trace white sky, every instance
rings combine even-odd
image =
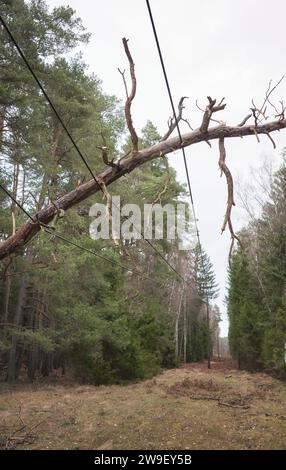
[[[195,99],[204,108],[207,94],[218,99],[225,97],[227,106],[224,112],[219,113],[216,117],[234,125],[239,123],[249,112],[252,97],[258,104],[262,104],[269,80],[278,81],[286,71],[284,59],[286,4],[285,0],[242,0],[238,2],[227,0],[202,0],[198,1],[182,0],[150,0],[175,104],[183,95],[190,96],[184,113],[194,128],[200,126],[201,114],[196,108]],[[47,0],[49,6],[70,5],[82,19],[87,30],[92,33],[90,44],[83,49],[84,57],[91,70],[103,81],[103,91],[124,99],[124,88],[117,67],[128,70],[122,43],[122,37],[130,38],[129,46],[135,61],[138,89],[132,110],[133,120],[137,129],[141,129],[149,118],[162,134],[165,130],[168,117],[172,114],[153,36],[145,0]],[[226,309],[223,304],[227,274],[227,260],[230,240],[228,233],[220,236],[220,229],[225,211],[226,195],[226,184],[224,178],[219,178],[217,145],[214,141],[211,150],[204,142],[187,148],[186,152],[202,244],[212,259],[221,291],[218,303],[223,313]],[[276,151],[267,137],[262,135],[260,145],[254,136],[226,140],[227,163],[232,171],[235,183],[239,176],[247,179],[250,167],[259,167],[264,155],[269,155],[274,161],[279,162],[281,151],[286,144],[286,131],[274,134],[277,147]],[[170,159],[181,181],[186,181],[181,151],[177,151]],[[246,220],[239,208],[233,208],[233,226],[238,230]],[[273,95],[273,101],[285,100],[286,80]],[[227,335],[227,319],[224,312],[221,327],[222,335]]]

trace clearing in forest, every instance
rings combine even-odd
[[[251,373],[235,370],[223,363],[215,363],[209,372],[205,364],[194,364],[175,369],[165,371],[155,378],[139,383],[127,385],[97,386],[73,384],[56,378],[48,383],[18,384],[12,387],[6,384],[1,384],[0,403],[0,439],[1,448],[36,449],[194,449],[284,449],[286,445],[286,384],[262,373]]]

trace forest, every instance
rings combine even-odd
[[[142,73],[131,38],[121,38],[123,68],[117,70],[122,86],[122,96],[106,93],[105,80],[94,72],[83,52],[93,37],[78,13],[70,6],[45,0],[1,0],[0,5],[0,449],[201,449],[284,449],[286,442],[286,139],[285,103],[273,99],[285,77],[276,82],[271,80],[259,106],[254,98],[245,118],[230,126],[221,117],[230,99],[207,97],[203,108],[195,101],[199,122],[192,128],[185,112],[187,95],[174,104],[149,1],[145,0],[161,67],[171,106],[164,133],[148,115],[141,129],[136,128],[133,112],[137,96],[137,73]],[[225,234],[226,256],[220,262],[227,277],[226,296],[213,254],[201,240],[210,240],[213,232],[201,238],[200,219],[196,211],[185,149],[195,144],[212,150],[224,189],[222,224],[217,235]],[[253,175],[247,175],[248,187],[243,188],[232,167],[228,142],[261,143],[261,135],[280,157],[275,169],[265,166]],[[216,195],[208,187],[208,168],[204,168],[200,181],[202,192],[195,197],[207,201],[209,224],[221,193]],[[120,235],[114,231],[114,216],[124,206],[118,221],[122,227]],[[183,157],[182,166],[177,168],[169,157],[177,152]],[[228,323],[228,337],[223,337],[221,325]],[[242,158],[244,166],[251,153],[246,150]],[[179,174],[182,168],[186,174],[186,183]],[[233,215],[243,213],[243,223]],[[100,222],[94,223],[102,206]]]
[[[106,260],[72,246],[44,231],[27,245],[2,261],[2,272],[0,284],[1,302],[1,375],[3,380],[16,381],[21,374],[32,380],[39,376],[47,376],[53,371],[71,369],[78,379],[96,384],[123,382],[152,376],[167,367],[173,367],[181,361],[195,361],[207,358],[217,337],[219,311],[215,304],[209,305],[211,319],[207,321],[206,300],[216,298],[216,283],[211,262],[205,252],[203,264],[193,236],[193,253],[178,250],[178,241],[154,240],[159,255],[143,240],[122,240],[117,244],[112,240],[91,240],[89,233],[89,208],[95,201],[102,202],[102,196],[95,195],[53,219],[52,223],[57,233],[103,256]],[[122,105],[115,96],[107,96],[102,90],[100,80],[89,72],[80,55],[74,55],[73,51],[88,41],[89,35],[71,8],[59,7],[50,12],[44,1],[25,2],[21,0],[1,3],[1,13],[7,20],[56,107],[94,171],[98,171],[103,165],[101,146],[103,141],[112,155],[124,156],[130,145]],[[57,119],[22,60],[16,53],[6,31],[1,29],[1,184],[31,213],[44,208],[87,179],[89,175]],[[175,171],[165,158],[148,163],[112,186],[112,194],[120,194],[121,203],[152,204],[185,203],[186,187],[177,181]],[[0,222],[2,242],[14,234],[27,217],[5,192],[1,191]],[[139,147],[147,147],[162,139],[152,122],[147,121],[139,140]],[[188,287],[160,258],[164,256],[180,275],[189,279]],[[122,269],[121,265],[128,266],[133,273]]]
[[[286,268],[286,149],[282,155],[282,163],[278,171],[273,174],[268,172],[267,178],[261,178],[260,183],[266,195],[266,201],[260,201],[260,216],[256,217],[248,206],[250,221],[246,227],[242,229],[240,234],[241,248],[237,249],[232,258],[231,267],[229,271],[228,312],[230,321],[229,338],[232,356],[237,359],[239,367],[251,369],[264,369],[271,373],[276,373],[285,379],[286,303],[285,291]],[[245,203],[247,207],[247,197]]]

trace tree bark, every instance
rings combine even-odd
[[[183,355],[183,362],[186,363],[187,355],[187,320],[186,311],[187,307],[186,296],[186,291],[185,289],[184,296],[184,307],[183,305],[184,311],[184,333],[183,331],[184,337]]]
[[[217,329],[217,335],[216,333],[217,339],[217,355],[219,361],[221,357],[220,356],[220,340],[219,333],[219,329]]]
[[[181,289],[179,293],[179,302],[178,309],[176,317],[175,328],[175,360],[178,361],[179,359],[179,321],[181,312],[182,300],[183,293],[183,289]]]
[[[207,343],[208,365],[208,369],[211,369],[211,343],[210,324],[210,317],[209,306],[209,302],[208,299],[206,303],[207,313],[207,334],[208,338],[207,339]]]
[[[221,125],[210,128],[205,132],[197,129],[182,136],[183,145],[178,137],[174,137],[156,144],[148,148],[141,150],[122,160],[118,165],[108,168],[97,176],[98,181],[102,182],[107,186],[145,163],[175,151],[182,147],[186,147],[200,142],[223,138],[239,137],[257,134],[268,134],[272,132],[286,127],[286,119],[279,120],[260,125],[254,129],[254,125],[238,126],[233,127]],[[23,224],[19,230],[0,245],[0,259],[3,259],[23,246],[39,232],[40,228],[39,222],[47,225],[53,219],[59,209],[67,210],[100,190],[100,184],[94,179],[82,184],[70,192],[61,197],[54,203],[38,211],[34,216],[35,224],[30,220]]]
[[[7,259],[7,264],[4,270],[4,274],[3,275],[5,287],[4,288],[4,292],[3,313],[3,324],[4,322],[3,328],[5,328],[5,324],[8,322],[9,316],[9,308],[11,289],[12,282],[11,275],[11,266],[13,266],[13,262],[12,257],[11,257]]]
[[[9,271],[8,274],[5,279],[5,283],[4,300],[4,312],[3,319],[4,327],[5,329],[5,325],[8,321],[9,313],[9,307],[11,288],[11,276],[9,276]]]
[[[17,161],[14,165],[13,182],[13,188],[12,192],[13,198],[17,200],[19,177],[20,167],[18,162]],[[12,227],[12,236],[14,236],[16,232],[16,211],[17,207],[14,201],[12,201],[11,207]]]
[[[32,343],[29,348],[28,365],[27,375],[31,382],[32,381],[33,381],[35,376],[37,359],[38,347],[36,344]],[[36,305],[32,310],[30,314],[29,321],[29,328],[34,331],[37,329],[37,322],[39,311],[39,303],[36,304]]]
[[[26,295],[27,281],[26,276],[23,276],[21,280],[18,296],[18,299],[14,318],[13,325],[16,327],[20,325],[25,304],[26,300]],[[14,334],[12,337],[12,343],[9,355],[7,378],[7,382],[14,382],[17,378],[18,372],[18,368],[16,363],[17,357],[16,358],[17,344],[17,338]]]
[[[0,108],[0,148],[2,147],[3,139],[4,129],[5,125],[5,121],[7,106],[3,105],[1,105]]]

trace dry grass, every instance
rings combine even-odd
[[[286,447],[286,385],[264,374],[253,374],[221,367],[208,371],[205,365],[200,364],[167,371],[155,378],[141,383],[124,386],[92,386],[53,384],[17,385],[11,388],[6,385],[1,385],[0,402],[0,445],[4,447],[24,449],[282,449]]]

